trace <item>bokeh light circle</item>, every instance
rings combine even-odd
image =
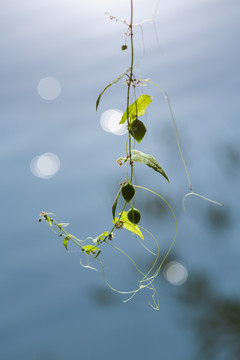
[[[183,264],[179,262],[175,261],[172,261],[165,265],[164,270],[164,275],[168,282],[170,282],[172,285],[179,286],[183,284],[187,281],[188,276],[188,272],[186,266]]]
[[[52,77],[47,77],[42,79],[41,79],[38,84],[37,89],[39,96],[45,100],[49,100],[50,101],[56,99],[60,94],[61,90],[61,86],[57,79],[56,79]]]
[[[34,176],[45,179],[49,179],[51,178],[59,171],[60,167],[60,161],[56,154],[50,153],[44,153],[44,154],[37,156],[33,158],[30,164],[30,169]]]
[[[115,109],[110,109],[102,113],[100,120],[100,124],[104,131],[109,132],[115,135],[121,136],[127,133],[127,127],[126,123],[124,124],[118,124],[121,120],[123,114],[124,113],[119,110]]]

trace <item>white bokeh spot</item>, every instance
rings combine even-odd
[[[34,176],[45,179],[49,179],[51,178],[59,171],[60,167],[60,161],[58,157],[55,154],[51,153],[44,153],[44,154],[37,156],[33,158],[30,164],[30,169]]]
[[[127,125],[125,124],[118,124],[121,120],[123,114],[124,113],[119,110],[115,109],[110,109],[102,113],[100,120],[100,124],[104,131],[109,132],[115,135],[121,136],[127,133]]]
[[[179,286],[183,284],[187,281],[188,276],[188,272],[186,266],[183,264],[179,262],[175,261],[170,261],[164,268],[164,275],[168,282],[170,282],[172,285]]]
[[[55,100],[60,94],[61,90],[61,86],[57,79],[56,79],[52,77],[47,77],[42,79],[41,79],[38,84],[37,89],[39,96],[45,100],[50,100],[48,101]]]

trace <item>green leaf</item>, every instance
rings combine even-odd
[[[69,234],[68,236],[65,237],[63,241],[63,244],[66,250],[68,250],[67,245],[68,242],[70,238]]]
[[[129,221],[127,217],[127,212],[123,211],[121,216],[120,218],[115,218],[113,222],[116,223],[118,221],[122,221],[123,223],[123,228],[124,228],[129,231],[137,235],[144,241],[144,237],[138,225],[136,225]]]
[[[124,124],[127,119],[127,114],[132,121],[136,118],[145,114],[147,108],[152,101],[152,97],[148,95],[145,95],[143,94],[132,104],[128,107],[128,112],[127,109],[124,113],[120,122],[120,124]]]
[[[152,155],[146,154],[140,151],[136,150],[132,150],[132,161],[136,162],[143,163],[150,167],[157,172],[158,172],[163,176],[164,176],[167,181],[169,182],[169,180],[166,174],[158,162]]]
[[[105,237],[109,235],[109,233],[110,232],[106,231],[102,233],[99,237],[101,240]]]
[[[100,254],[102,252],[99,250],[94,258],[96,259]]]
[[[138,119],[132,121],[129,127],[129,131],[133,138],[139,143],[140,143],[145,135],[145,134],[147,130],[143,122]]]
[[[101,98],[104,92],[110,87],[114,84],[121,80],[123,76],[125,76],[131,69],[132,68],[128,68],[126,71],[115,79],[109,84],[108,84],[100,94],[97,99],[96,104],[96,111],[97,111],[100,101]]]
[[[47,215],[45,215],[45,218],[48,223],[49,223],[50,227],[52,227],[52,222],[49,216]]]
[[[95,245],[97,245],[104,239],[109,236],[109,232],[107,231],[104,232],[95,238],[93,239],[92,240]]]
[[[124,184],[122,184],[117,194],[112,206],[112,215],[114,220],[115,216],[115,213],[118,199],[120,195],[121,191],[122,188]]]
[[[91,253],[96,253],[94,252],[99,251],[101,250],[97,247],[92,245],[85,245],[87,246],[83,246],[82,249],[84,251],[88,254]]]
[[[97,239],[99,241],[103,240],[105,238],[109,235],[109,232],[107,231],[103,232]]]
[[[122,45],[122,51],[125,51],[127,49],[127,45]]]

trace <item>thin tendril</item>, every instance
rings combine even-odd
[[[143,81],[145,81],[159,88],[160,90],[164,95],[166,100],[167,100],[170,114],[172,121],[174,126],[176,139],[178,148],[182,162],[184,166],[188,182],[190,190],[191,191],[193,190],[192,187],[189,174],[185,160],[182,152],[179,138],[177,126],[173,113],[171,103],[168,95],[164,89],[162,88],[157,84],[153,82],[149,79],[144,80],[143,78]]]
[[[149,278],[147,278],[146,281],[148,281],[147,279],[151,279],[149,283],[150,285],[159,273],[162,267],[173,246],[175,242],[178,230],[178,225],[177,221],[176,216],[171,206],[164,197],[163,197],[159,194],[147,188],[140,186],[136,186],[135,184],[135,187],[148,191],[154,194],[163,200],[167,205],[171,211],[173,215],[175,222],[176,227],[175,228],[175,232],[174,237],[167,252],[164,257],[161,263],[155,272],[154,275]]]
[[[184,211],[186,212],[185,203],[186,198],[189,196],[193,195],[201,198],[209,202],[213,203],[217,205],[222,206],[222,204],[209,198],[203,196],[199,194],[194,192],[189,192],[191,193],[187,193],[183,198],[182,203]]]
[[[98,272],[98,269],[91,266],[90,265],[89,261],[89,257],[87,257],[88,261],[87,259],[87,265],[85,265],[82,263],[82,259],[80,259],[80,265],[84,268],[91,269],[97,272]]]

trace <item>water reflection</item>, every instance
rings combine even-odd
[[[232,145],[230,145],[227,150],[227,158],[229,165],[233,167],[233,168],[237,168],[238,171],[240,167],[240,150]]]
[[[213,229],[219,231],[229,227],[231,225],[232,221],[232,217],[229,209],[223,208],[216,208],[210,207],[207,213],[207,220],[211,227],[215,228]]]
[[[146,211],[146,216],[153,218],[151,217],[153,217],[160,219],[164,218],[164,222],[166,219],[166,217],[172,217],[172,215],[166,203],[162,200],[155,196],[151,196],[150,198],[148,193],[143,193],[139,192],[138,195],[138,206],[145,211]],[[169,196],[165,196],[165,197],[168,202],[171,206],[174,202]],[[174,211],[177,215],[178,211],[178,204],[174,204]]]
[[[56,356],[58,355],[53,354],[50,352],[46,351],[46,352],[44,351],[40,353],[39,353],[36,358],[36,360],[60,360],[60,357]]]
[[[188,322],[198,344],[199,350],[196,359],[209,359],[213,360],[218,359],[235,360],[240,359],[240,299],[236,297],[230,298],[220,293],[211,285],[206,276],[198,274],[189,278],[189,280],[183,288],[178,298],[186,307]]]
[[[107,288],[98,286],[98,287],[91,288],[88,293],[91,299],[92,300],[99,306],[107,306],[117,304],[119,305],[119,297],[115,296],[117,295]]]

